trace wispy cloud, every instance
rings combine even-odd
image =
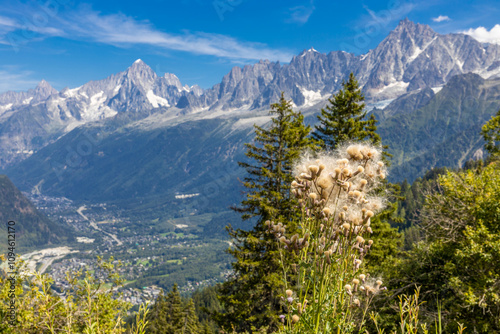
[[[291,8],[289,8],[288,13],[289,17],[285,20],[285,22],[290,23],[303,24],[307,23],[310,17],[314,11],[315,10],[314,1],[311,0],[309,4],[307,5],[296,6]]]
[[[441,15],[440,15],[437,17],[431,19],[435,22],[451,21],[450,17]]]
[[[277,60],[288,62],[294,54],[286,50],[269,48],[266,44],[238,40],[230,36],[204,32],[186,32],[179,34],[173,34],[156,29],[152,23],[146,20],[138,20],[121,13],[105,15],[93,10],[87,6],[81,6],[78,10],[69,9],[52,17],[45,25],[36,27],[36,31],[42,38],[57,36],[68,39],[89,41],[113,45],[119,47],[148,46],[166,50],[182,51],[194,54],[207,55],[237,60],[255,60],[262,59]],[[12,19],[3,25],[0,16],[0,29],[8,24],[12,24],[14,29],[20,29],[20,18],[14,21]],[[4,37],[0,43],[10,42]]]
[[[416,5],[411,2],[401,2],[398,6],[394,7],[390,6],[386,9],[381,10],[376,12],[365,6],[364,7],[368,14],[361,19],[360,25],[365,27],[378,26],[386,26],[390,23],[402,19],[415,9]]]
[[[497,44],[500,44],[500,24],[497,24],[488,31],[485,27],[471,28],[465,31],[460,31],[463,33],[469,35],[475,39],[481,42]]]
[[[39,81],[32,78],[32,72],[30,71],[23,70],[16,66],[11,66],[5,65],[0,67],[0,94],[7,91],[25,91],[36,86]]]

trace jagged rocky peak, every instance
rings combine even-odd
[[[43,101],[47,99],[50,95],[56,94],[59,92],[51,86],[48,82],[43,79],[38,83],[38,84],[34,90],[33,99],[33,100],[38,101]]]
[[[156,73],[144,62],[140,59],[138,59],[125,71],[125,76],[131,80],[135,83],[144,86],[150,86],[157,78]]]
[[[163,77],[163,80],[164,78],[166,84],[168,85],[177,87],[178,90],[182,90],[183,87],[179,79],[175,74],[171,73],[165,73]]]

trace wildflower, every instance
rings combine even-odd
[[[331,213],[331,210],[328,208],[324,208],[322,211],[326,217],[329,217]]]
[[[313,177],[317,174],[319,170],[319,166],[314,165],[310,165],[308,168],[310,171]]]
[[[292,297],[293,293],[293,291],[291,290],[286,290],[286,296],[288,297]]]
[[[298,322],[300,318],[299,317],[298,315],[293,315],[292,318],[292,323],[294,323],[294,324]]]
[[[330,179],[326,177],[322,177],[318,179],[317,183],[318,187],[319,187],[323,189],[328,189],[332,184]]]
[[[353,279],[352,282],[354,286],[354,292],[357,292],[357,289],[360,282],[358,279]]]

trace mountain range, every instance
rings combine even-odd
[[[406,179],[413,180],[430,168],[438,166],[458,166],[468,159],[480,156],[482,143],[479,134],[480,126],[500,108],[500,45],[481,43],[465,34],[438,34],[426,25],[414,23],[405,19],[376,48],[361,56],[339,50],[324,54],[313,49],[305,50],[285,64],[263,60],[253,65],[233,68],[219,83],[208,89],[184,86],[174,74],[159,76],[141,60],[135,61],[127,70],[98,81],[92,81],[76,88],[57,91],[44,81],[28,92],[10,92],[0,95],[0,165],[21,189],[30,190],[35,186],[48,194],[65,196],[72,199],[109,201],[119,199],[141,198],[167,206],[178,202],[177,194],[198,194],[198,205],[208,198],[220,204],[206,206],[207,210],[239,201],[240,186],[236,178],[243,173],[233,166],[244,157],[244,143],[253,139],[253,124],[265,125],[269,121],[268,108],[278,98],[281,91],[313,122],[328,98],[340,88],[343,80],[352,72],[357,76],[368,104],[380,121],[379,130],[385,144],[389,145],[394,157],[391,179],[395,181]]]

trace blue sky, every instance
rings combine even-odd
[[[100,1],[46,0],[20,1],[0,1],[0,92],[11,90],[26,90],[35,86],[40,79],[45,79],[57,89],[77,87],[91,80],[97,80],[126,69],[139,57],[161,75],[166,72],[175,73],[183,84],[197,84],[206,89],[217,83],[234,66],[254,63],[262,58],[285,63],[303,50],[312,47],[323,53],[341,50],[362,54],[375,47],[405,16],[415,22],[427,24],[440,33],[465,32],[484,42],[500,43],[500,8],[498,0],[473,1],[433,0],[346,1],[308,0],[271,1],[251,0],[182,0]]]

